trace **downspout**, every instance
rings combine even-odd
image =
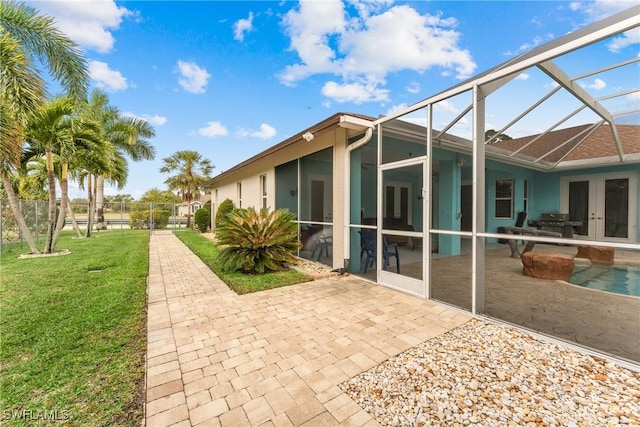
[[[344,226],[344,240],[343,238],[344,246],[343,248],[345,256],[348,256],[350,252],[350,158],[352,151],[361,147],[368,143],[370,140],[374,129],[370,127],[366,129],[364,136],[352,144],[346,146],[346,151],[344,169],[344,217],[343,228]],[[350,266],[350,258],[344,258],[344,268],[348,273]]]

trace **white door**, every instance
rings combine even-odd
[[[420,157],[387,164],[380,167],[378,185],[378,216],[385,218],[382,223],[378,222],[378,230],[376,248],[382,248],[376,252],[377,283],[424,298],[427,290],[425,278],[428,259],[428,246],[424,232],[424,215],[427,205],[422,188],[428,188],[428,183],[425,179],[426,157]]]
[[[581,176],[563,178],[561,182],[561,212],[569,212],[571,221],[581,221],[582,225],[575,228],[576,237],[594,240],[630,243],[637,242],[637,190],[638,176],[636,172],[621,173]]]

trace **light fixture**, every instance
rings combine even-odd
[[[296,189],[291,189],[289,192],[292,197],[293,197],[297,196],[298,192]]]
[[[313,140],[315,136],[314,135],[314,134],[309,131],[304,134],[303,135],[303,139],[305,139],[305,141],[309,142]]]

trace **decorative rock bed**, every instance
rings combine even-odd
[[[299,263],[295,265],[291,265],[291,269],[292,268],[310,276],[314,279],[318,279],[331,276],[336,274],[329,266],[316,262],[308,260],[302,258],[298,258]]]
[[[558,345],[539,340],[527,333],[510,327],[474,320],[398,355],[340,385],[341,389],[370,414],[383,426],[453,426],[457,425],[498,426],[600,426],[640,425],[640,374],[601,359],[581,354]]]

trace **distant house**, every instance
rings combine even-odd
[[[211,200],[211,194],[206,194],[201,196],[198,200],[193,201],[190,203],[184,202],[178,205],[178,216],[182,216],[184,217],[188,216],[189,212],[193,215],[196,211],[204,206],[207,202]]]

